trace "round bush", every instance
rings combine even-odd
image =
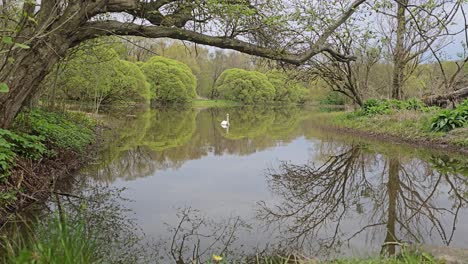
[[[150,59],[141,66],[141,68],[151,86],[151,98],[156,102],[165,104],[170,103],[181,103],[186,102],[196,97],[196,92],[197,80],[188,66],[183,63],[170,59],[159,56],[155,56]]]
[[[265,74],[254,71],[248,71],[240,69],[228,69],[223,72],[217,82],[216,87],[221,97],[228,100],[238,101],[249,104],[254,103],[264,103],[273,101],[275,98],[275,89]]]

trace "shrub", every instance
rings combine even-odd
[[[332,91],[332,92],[327,93],[325,97],[321,101],[320,99],[320,104],[325,105],[344,105],[346,101],[346,100],[345,96],[340,93]]]
[[[273,101],[275,98],[275,88],[268,79],[265,74],[255,71],[249,71],[233,68],[235,69],[229,69],[224,71],[216,83],[216,89],[218,90],[221,97],[228,100],[239,101],[247,104],[258,103],[265,103]]]
[[[304,103],[309,95],[309,90],[305,88],[302,84],[298,82],[293,80],[289,80],[285,74],[279,71],[269,71],[266,75],[270,83],[274,86],[275,90],[275,96],[274,101],[281,103]]]
[[[387,114],[391,112],[389,105],[387,101],[375,99],[370,99],[366,101],[365,101],[361,108],[362,111],[364,115],[366,115]]]
[[[120,60],[117,52],[111,47],[104,45],[99,45],[86,49],[81,48],[77,50],[72,57],[68,58],[66,66],[56,70],[47,76],[45,83],[46,88],[58,86],[57,91],[48,90],[46,92],[50,98],[53,94],[60,99],[75,100],[82,102],[90,102],[109,105],[132,103],[148,103],[150,94],[149,86],[144,75],[138,66],[128,61]]]
[[[451,110],[443,110],[436,115],[433,119],[431,125],[431,130],[437,132],[447,132],[456,128],[462,127],[466,125],[468,120],[468,99],[467,99],[455,109]]]
[[[46,112],[42,110],[37,109],[22,113],[15,118],[14,128],[25,133],[38,136],[44,139],[44,143],[55,149],[66,150],[71,150],[80,152],[84,150],[85,146],[93,142],[94,138],[94,133],[93,128],[95,123],[88,118],[79,113],[51,112]]]
[[[393,99],[385,100],[387,99],[370,99],[365,101],[361,109],[363,115],[372,115],[389,114],[396,110],[405,110],[424,111],[428,111],[430,108],[426,106],[423,102],[418,99],[412,98],[404,101]]]
[[[178,61],[158,56],[154,56],[142,65],[141,68],[147,79],[150,84],[151,98],[156,102],[165,104],[170,103],[185,103],[196,97],[196,91],[197,81],[190,68],[186,65]]]

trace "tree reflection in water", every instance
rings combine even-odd
[[[223,256],[228,255],[230,260],[242,258],[243,252],[242,245],[236,245],[239,234],[246,232],[250,232],[251,227],[239,217],[232,216],[222,220],[214,220],[205,216],[203,213],[198,210],[188,207],[186,208],[179,208],[177,211],[178,223],[167,224],[170,237],[164,237],[160,239],[158,250],[158,254],[163,263],[167,263],[172,261],[178,264],[191,263],[207,263],[211,258],[212,253]]]
[[[269,170],[267,174],[270,190],[281,199],[278,204],[260,203],[259,218],[266,221],[270,226],[278,229],[286,243],[298,249],[307,249],[327,254],[333,249],[337,250],[345,243],[349,243],[358,236],[366,234],[370,241],[380,240],[382,254],[395,254],[400,243],[424,243],[427,238],[434,238],[435,233],[442,244],[449,245],[453,239],[459,211],[467,205],[467,191],[468,178],[456,170],[440,170],[422,161],[393,155],[386,156],[368,152],[365,145],[355,144],[342,147],[335,147],[336,152],[319,165],[313,164],[296,165],[288,162],[282,162],[278,168]],[[439,198],[447,192],[451,206],[439,204]],[[346,226],[345,222],[352,218],[359,226]],[[467,164],[459,160],[456,164]]]

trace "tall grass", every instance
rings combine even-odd
[[[26,232],[26,234],[19,234],[16,232],[11,237],[2,237],[3,251],[2,263],[21,264],[78,264],[99,263],[99,257],[96,253],[97,245],[93,231],[88,229],[86,223],[83,218],[73,221],[67,220],[66,216],[55,213],[52,218],[45,223],[37,226],[35,231]]]

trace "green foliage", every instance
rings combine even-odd
[[[44,224],[39,226],[37,231],[29,236],[32,236],[26,239],[19,237],[15,237],[15,239],[4,239],[5,247],[6,252],[2,258],[2,263],[28,264],[32,263],[43,264],[78,264],[99,263],[98,257],[96,256],[97,244],[95,240],[95,234],[88,229],[83,215],[76,221],[68,221],[65,215],[60,216],[56,212],[54,217]]]
[[[162,151],[167,149],[185,145],[191,139],[196,128],[196,112],[191,109],[182,110],[169,108],[153,113],[150,120],[152,121],[147,130],[152,132],[146,134],[141,143],[146,146],[155,151]]]
[[[309,91],[300,83],[294,80],[289,80],[285,74],[281,72],[277,71],[271,71],[266,74],[267,78],[273,85],[275,89],[275,101],[282,103],[304,103],[309,95]]]
[[[344,105],[346,101],[345,96],[340,93],[332,91],[332,92],[327,93],[325,97],[321,101],[320,99],[320,104],[327,105]]]
[[[468,120],[468,99],[461,104],[456,108],[452,110],[443,110],[438,113],[433,119],[431,125],[431,130],[437,132],[447,132],[456,128],[463,127],[467,124]]]
[[[0,129],[0,137],[6,140],[9,144],[12,151],[21,156],[29,159],[36,160],[42,157],[46,152],[45,146],[41,142],[45,140],[42,136],[38,136],[22,134],[17,134],[8,130]]]
[[[36,109],[22,113],[15,118],[14,128],[28,134],[36,135],[44,139],[44,142],[52,148],[59,150],[70,150],[80,152],[84,150],[86,146],[94,141],[94,133],[93,129],[95,124],[92,120],[86,117],[81,113],[57,112],[47,112],[37,109]]]
[[[218,108],[231,107],[239,105],[239,103],[237,102],[225,100],[209,100],[201,99],[197,100],[197,99],[192,101],[192,107],[195,108],[210,108],[214,107]]]
[[[111,47],[104,45],[96,45],[92,47],[81,47],[68,57],[64,63],[58,65],[52,73],[47,76],[44,86],[47,88],[45,96],[65,100],[73,100],[83,102],[91,102],[101,105],[111,105],[133,103],[148,103],[150,98],[149,86],[144,75],[138,66],[130,62],[119,59],[119,54]]]
[[[16,156],[12,149],[12,145],[2,137],[0,137],[0,180],[2,180],[6,177],[7,177],[9,172],[14,165],[14,160]]]
[[[17,200],[16,196],[17,192],[14,190],[10,190],[8,191],[4,191],[0,192],[0,207],[4,207]]]
[[[269,81],[267,76],[262,73],[254,71],[248,71],[240,69],[228,69],[222,73],[216,84],[216,85],[221,97],[228,100],[239,101],[247,104],[260,103],[265,103],[273,101],[275,98],[276,93],[275,88]]]
[[[7,84],[2,82],[0,84],[0,93],[7,93],[9,92],[9,88]]]
[[[381,99],[370,99],[364,102],[358,114],[365,115],[378,115],[389,114],[395,111],[402,110],[427,111],[430,109],[421,101],[417,99],[413,98],[405,101],[398,100],[392,99],[388,100],[384,99],[380,100]]]
[[[44,138],[35,136],[22,134],[17,134],[11,131],[7,130],[0,129],[0,180],[2,180],[9,175],[10,170],[15,166],[15,158],[18,156],[29,159],[35,160],[39,159],[48,151],[42,142]]]
[[[170,59],[158,56],[154,56],[141,66],[142,71],[146,76],[150,84],[151,98],[155,101],[162,104],[173,103],[185,103],[196,97],[196,91],[197,81],[190,68],[183,63]]]

